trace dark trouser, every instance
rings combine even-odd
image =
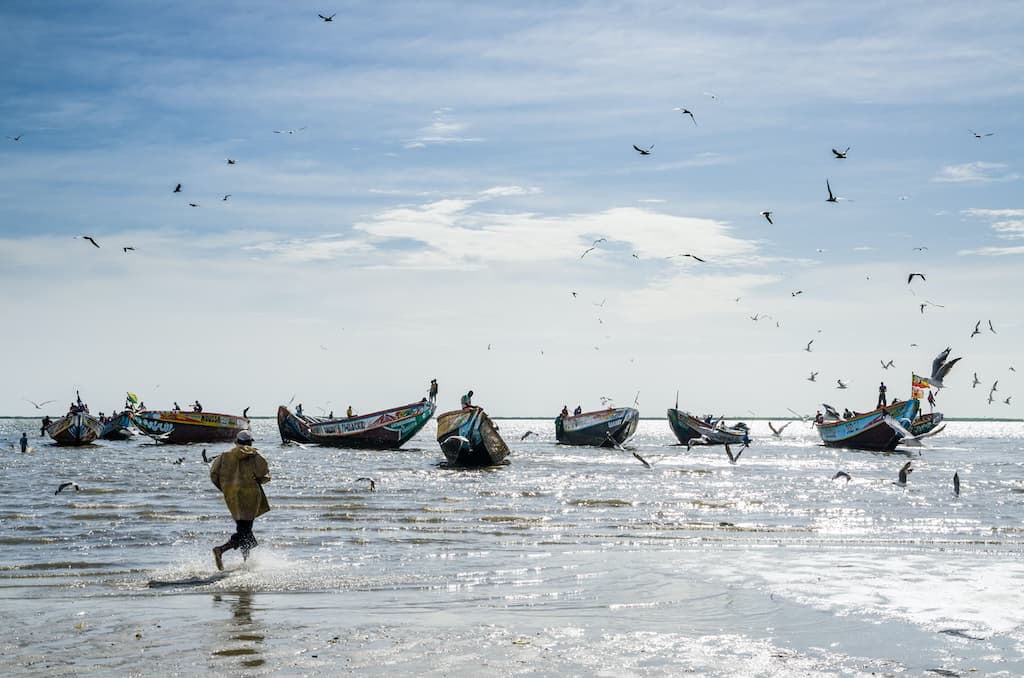
[[[886,397],[884,393],[880,393],[878,397],[878,401],[876,405],[876,408],[886,407]]]
[[[236,520],[236,531],[231,537],[228,542],[220,547],[223,551],[235,549],[240,549],[242,553],[243,559],[247,559],[250,551],[258,545],[258,543],[252,532],[253,520]]]

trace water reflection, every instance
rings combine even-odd
[[[253,603],[254,595],[252,591],[241,590],[236,593],[215,594],[212,599],[216,607],[222,607],[225,603],[230,606],[232,617],[225,626],[225,639],[223,644],[228,646],[211,652],[214,657],[237,657],[242,667],[255,667],[263,665],[265,661],[260,654],[260,649],[265,638],[261,624],[253,620]]]

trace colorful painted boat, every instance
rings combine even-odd
[[[99,438],[103,428],[102,421],[86,412],[79,411],[69,413],[60,419],[50,424],[46,429],[47,434],[60,446],[77,446],[90,444]]]
[[[893,450],[904,436],[884,421],[886,414],[908,429],[917,416],[920,405],[918,400],[910,399],[846,419],[816,423],[816,427],[824,444],[828,446],[880,451]]]
[[[132,423],[144,434],[158,441],[172,444],[233,442],[240,431],[249,429],[249,419],[240,416],[210,412],[200,412],[143,410],[131,414]]]
[[[128,440],[133,436],[131,416],[129,410],[116,414],[111,418],[103,423],[103,427],[99,437],[106,440]]]
[[[933,412],[928,414],[919,414],[911,423],[909,429],[913,436],[922,436],[931,432],[943,422],[945,416],[939,412]]]
[[[334,447],[383,450],[397,449],[418,433],[434,414],[435,404],[425,400],[415,403],[407,404],[368,414],[338,419],[301,416],[292,412],[285,406],[279,406],[277,418],[280,434],[283,442],[293,441]]]
[[[611,447],[624,444],[635,433],[639,419],[639,410],[629,407],[611,408],[564,417],[560,415],[555,420],[556,442],[569,445],[584,445],[604,447]]]
[[[498,465],[505,462],[510,451],[498,432],[498,429],[481,407],[469,407],[444,413],[437,416],[437,439],[449,464],[455,466],[480,467]]]
[[[668,409],[668,416],[670,425],[678,440],[684,444],[696,438],[705,438],[709,444],[740,444],[749,442],[749,429],[745,423],[739,422],[731,426],[724,426],[720,420],[709,423],[692,415],[687,412],[676,409]]]

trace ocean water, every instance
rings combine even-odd
[[[236,550],[225,555],[227,573],[217,575],[210,551],[234,529],[200,454],[223,452],[227,445],[162,446],[142,438],[75,449],[51,446],[29,420],[0,420],[0,674],[23,676],[106,675],[641,676],[1022,675],[1024,665],[1024,423],[952,422],[921,449],[883,454],[823,448],[808,425],[794,421],[775,439],[764,422],[752,422],[754,443],[731,465],[721,447],[680,447],[663,420],[643,420],[629,447],[652,464],[648,470],[627,451],[556,446],[552,420],[498,420],[513,452],[509,466],[475,471],[442,469],[433,424],[397,453],[282,446],[273,420],[254,421],[257,444],[270,463],[273,480],[266,488],[273,509],[254,526],[261,545],[244,564]],[[33,452],[22,455],[12,446],[23,428],[32,433]],[[905,489],[892,484],[908,459],[915,468]],[[63,481],[77,481],[81,491],[54,492]],[[961,497],[952,495],[954,471],[962,478]],[[840,468],[852,481],[830,480]]]

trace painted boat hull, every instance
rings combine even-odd
[[[706,438],[710,444],[740,444],[749,439],[749,431],[745,425],[741,424],[724,428],[711,425],[685,411],[670,408],[667,413],[671,428],[679,441],[684,444],[691,440],[702,437]]]
[[[46,428],[48,435],[60,446],[78,446],[90,444],[99,438],[103,425],[97,418],[85,413],[69,413]]]
[[[160,411],[146,410],[131,414],[132,423],[144,434],[164,443],[175,444],[233,442],[240,431],[249,429],[249,420],[240,416],[210,412]]]
[[[434,414],[435,405],[428,401],[421,401],[351,418],[333,419],[299,416],[284,406],[279,406],[278,413],[279,431],[283,442],[292,441],[341,448],[386,450],[399,448],[422,429]]]
[[[99,438],[107,440],[126,440],[132,438],[133,434],[129,427],[133,426],[129,412],[123,412],[116,415],[109,421],[104,424]]]
[[[437,417],[437,440],[450,466],[485,467],[505,463],[509,450],[492,421],[481,407],[471,407],[444,413]]]
[[[883,412],[908,427],[915,418],[919,409],[919,401],[915,399],[905,401],[837,422],[826,422],[815,425],[823,443],[827,446],[879,451],[891,451],[896,447],[902,436],[888,425],[883,418]]]
[[[556,441],[561,444],[587,446],[612,447],[623,444],[636,433],[640,413],[636,408],[624,407],[590,412],[564,418],[560,416],[555,419]]]
[[[927,414],[920,414],[913,421],[909,429],[913,436],[920,436],[928,433],[937,427],[944,419],[944,415],[940,411]]]

